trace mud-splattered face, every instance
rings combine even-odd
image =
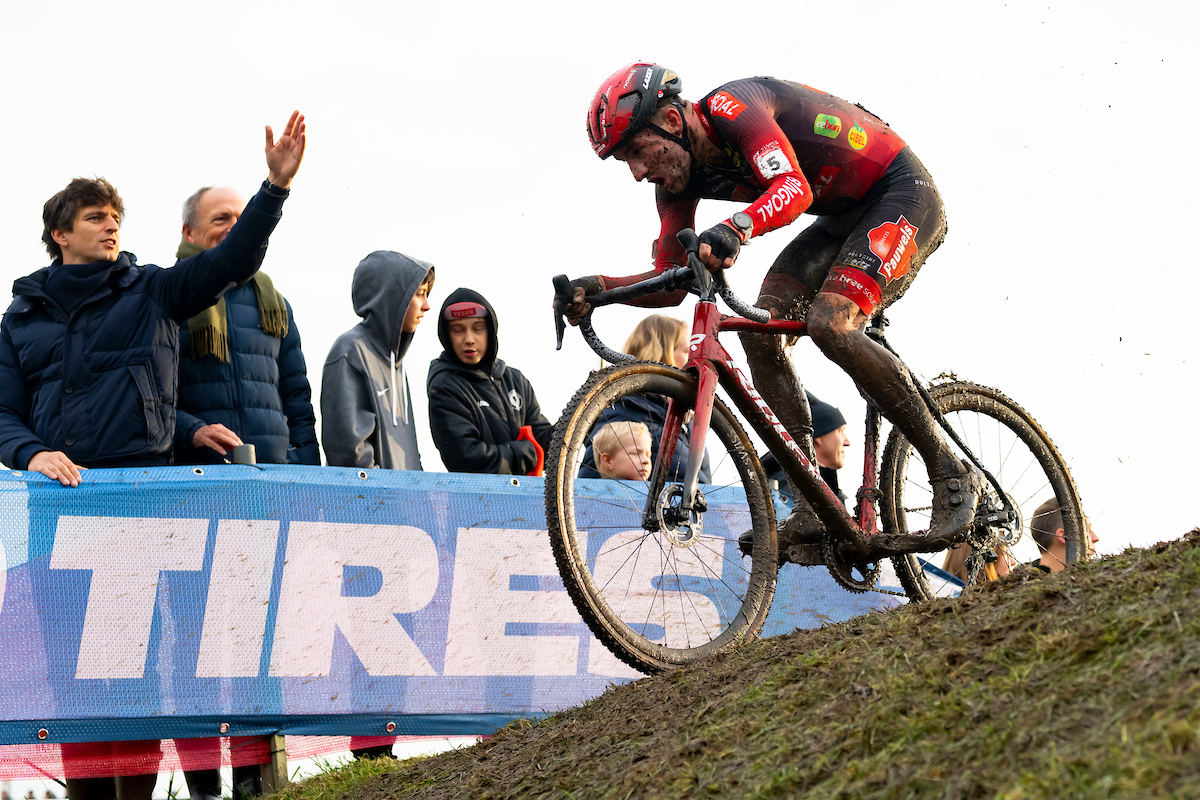
[[[614,151],[613,157],[617,160],[626,163],[636,181],[647,180],[663,188],[671,194],[679,194],[686,188],[690,174],[692,156],[679,145],[647,129],[643,129]]]

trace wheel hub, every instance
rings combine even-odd
[[[682,508],[684,493],[682,484],[675,483],[665,486],[659,497],[657,505],[657,516],[661,531],[673,544],[683,547],[690,547],[698,541],[702,532],[703,524],[702,510],[705,506],[702,494],[698,490],[693,509],[687,510]]]

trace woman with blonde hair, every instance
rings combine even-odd
[[[680,320],[655,313],[643,319],[635,327],[625,343],[624,351],[642,361],[653,361],[680,368],[686,364],[688,351],[688,326]],[[652,460],[656,459],[667,408],[667,399],[655,395],[627,396],[601,414],[592,430],[597,432],[609,422],[626,421],[644,423],[649,430],[652,444]],[[680,479],[685,472],[689,454],[689,427],[685,424],[676,444],[669,478]],[[602,477],[596,467],[590,442],[578,474],[582,478]],[[699,473],[699,482],[711,483],[711,467],[706,452]]]
[[[639,360],[665,363],[680,369],[686,364],[688,351],[688,330],[686,324],[678,319],[655,313],[643,319],[635,327],[626,341],[622,351],[634,356]]]

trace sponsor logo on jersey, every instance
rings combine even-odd
[[[765,181],[769,181],[779,175],[786,174],[794,171],[789,160],[777,141],[773,141],[760,149],[753,155],[752,159],[761,178]]]
[[[709,106],[711,114],[722,116],[730,120],[735,120],[746,107],[743,103],[727,92],[722,91],[717,93],[710,99]]]
[[[814,127],[814,133],[830,138],[837,138],[840,134],[842,127],[841,119],[835,116],[824,114],[818,114],[815,120]]]
[[[510,389],[508,396],[509,403],[515,410],[520,410],[522,406],[522,399],[515,389]]]
[[[781,186],[777,189],[756,209],[765,224],[774,217],[775,213],[783,211],[795,198],[804,196],[804,186],[795,176],[786,178]]]
[[[824,166],[811,184],[814,199],[819,198],[823,193],[832,183],[839,172],[841,168],[832,166]]]
[[[848,141],[852,148],[856,150],[861,150],[868,144],[868,136],[866,131],[858,121],[855,121],[854,127],[850,129],[847,135]]]
[[[919,229],[910,223],[902,214],[896,222],[886,222],[868,232],[871,250],[881,261],[880,274],[888,283],[903,276],[908,272],[911,262],[917,251],[915,237]]]

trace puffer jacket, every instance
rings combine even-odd
[[[61,450],[75,463],[86,467],[170,465],[175,435],[179,324],[217,301],[229,286],[247,280],[258,270],[266,251],[268,238],[280,218],[284,196],[270,193],[264,184],[221,244],[167,268],[138,264],[131,253],[121,252],[102,285],[71,314],[65,313],[44,291],[51,269],[63,267],[59,263],[14,282],[14,300],[0,322],[0,461],[12,468],[27,469],[29,458],[42,451]]]
[[[320,465],[320,453],[315,430],[315,419],[301,342],[290,304],[285,300],[288,318],[287,334],[281,339],[264,332],[255,289],[248,282],[225,294],[229,363],[224,363],[211,354],[195,360],[189,356],[189,332],[186,324],[179,329],[180,352],[179,393],[177,416],[176,464],[220,463],[223,456],[208,447],[192,447],[192,438],[203,425],[222,424],[238,435],[246,444],[254,444],[258,463]]]
[[[483,296],[472,290],[459,288],[447,297],[438,316],[438,334],[445,351],[430,364],[427,380],[431,432],[444,464],[452,472],[499,474],[528,474],[536,467],[536,452],[532,444],[518,438],[522,427],[528,425],[543,451],[549,446],[554,427],[542,413],[532,386],[519,370],[508,366],[498,358],[498,323],[494,309]],[[455,356],[449,337],[446,308],[458,302],[474,302],[487,308],[488,343],[484,356],[477,365],[466,365]]]

